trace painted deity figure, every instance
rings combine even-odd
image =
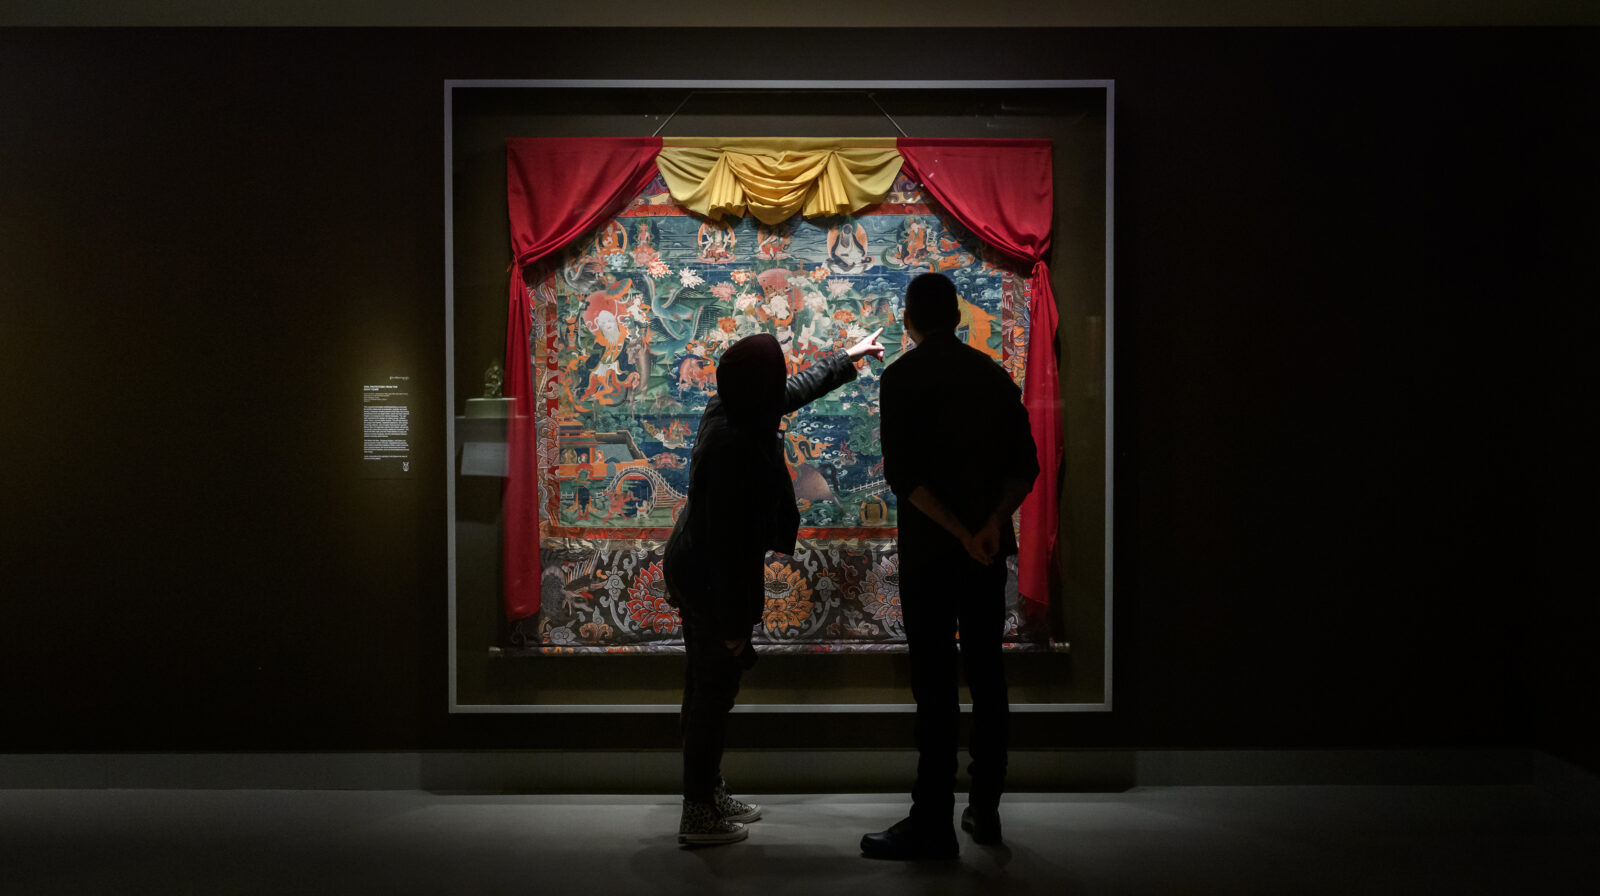
[[[591,409],[583,405],[573,390],[582,376],[587,357],[583,352],[574,350],[569,355],[560,377],[560,386],[557,398],[557,418],[567,421],[576,420],[579,413],[586,413]]]
[[[612,256],[625,252],[628,244],[628,235],[625,227],[614,220],[609,222],[596,233],[595,246],[598,253],[602,258],[608,260]]]
[[[641,221],[637,227],[632,254],[636,264],[641,267],[648,267],[652,261],[659,261],[659,254],[654,247],[655,237],[652,225],[647,221]]]
[[[798,351],[814,354],[818,347],[832,347],[835,324],[834,319],[824,314],[813,316],[810,321],[803,325],[797,340]]]
[[[721,222],[706,221],[700,225],[697,234],[697,242],[700,261],[717,264],[730,262],[734,260],[733,250],[738,241],[736,235],[728,224]]]
[[[637,372],[623,373],[622,366],[624,346],[629,334],[628,318],[624,301],[632,285],[631,278],[589,295],[585,300],[588,306],[582,314],[596,346],[596,356],[589,371],[588,385],[581,399],[608,405],[616,403],[614,398],[625,388],[638,386],[639,380]]]
[[[941,232],[937,238],[938,254],[936,261],[936,266],[939,271],[958,270],[971,265],[974,261],[973,256],[967,252],[965,248],[957,238],[947,233]]]
[[[766,260],[773,260],[789,257],[788,249],[792,238],[788,225],[785,223],[772,226],[758,225],[757,232],[757,246],[756,253],[757,257]]]
[[[780,267],[764,271],[757,275],[758,282],[762,288],[766,301],[755,306],[754,311],[763,322],[770,321],[779,327],[787,327],[792,321],[797,307],[803,303],[803,298],[798,287],[790,282],[790,272]]]
[[[829,313],[827,296],[813,286],[808,285],[802,290],[803,298],[803,320],[795,340],[795,354],[802,356],[814,356],[818,351],[831,347],[835,323]]]
[[[885,254],[885,260],[896,267],[905,268],[912,268],[928,264],[932,254],[930,247],[930,231],[926,224],[915,218],[907,218],[902,225],[897,239]]]
[[[762,306],[768,317],[779,327],[786,327],[793,321],[794,311],[789,302],[789,297],[783,293],[776,293],[771,296],[766,304]]]
[[[848,220],[842,225],[829,228],[826,238],[827,246],[827,268],[834,273],[847,274],[863,273],[872,266],[872,259],[868,249],[867,231],[861,224]]]

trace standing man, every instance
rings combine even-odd
[[[956,339],[960,315],[954,284],[942,274],[928,273],[914,278],[905,292],[905,328],[916,345],[881,374],[880,397],[885,478],[897,497],[901,594],[916,711],[915,732],[919,758],[910,816],[885,831],[864,836],[860,847],[866,857],[903,860],[956,858],[959,851],[952,823],[959,717],[957,662],[964,666],[973,706],[969,800],[961,824],[980,845],[1002,841],[998,807],[1006,775],[1009,707],[1001,650],[1005,624],[1006,557],[1017,552],[1011,520],[1040,470],[1019,388],[993,359]]]

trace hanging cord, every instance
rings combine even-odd
[[[657,136],[695,95],[701,91],[690,91],[652,133],[652,137]],[[866,96],[886,119],[894,126],[902,137],[910,137],[893,117],[886,111],[874,93],[868,92]]]
[[[692,97],[696,95],[699,91],[690,91],[678,105],[661,123],[651,135],[653,137],[657,136],[676,115]]]
[[[874,93],[869,92],[865,95],[891,123],[896,129],[902,137],[910,137],[888,113],[878,101]]]

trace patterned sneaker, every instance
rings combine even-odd
[[[714,802],[718,814],[723,821],[742,823],[754,822],[762,817],[762,806],[746,803],[732,796],[728,791],[725,780],[719,779],[714,792]]]
[[[703,803],[684,800],[678,838],[680,845],[713,845],[737,842],[746,839],[747,833],[743,825],[720,818],[715,803]]]

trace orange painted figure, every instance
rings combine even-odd
[[[628,237],[626,229],[614,220],[609,222],[597,232],[595,242],[596,251],[604,259],[625,252],[628,244]]]
[[[588,386],[581,398],[606,405],[614,404],[614,396],[620,395],[624,388],[639,385],[637,372],[624,375],[621,369],[621,359],[624,343],[629,333],[627,322],[629,318],[625,300],[632,285],[631,278],[590,294],[586,299],[587,306],[582,316],[601,352],[598,362],[589,373]]]
[[[757,233],[757,248],[756,253],[758,257],[771,260],[788,256],[788,249],[792,239],[787,224],[782,224],[772,227],[763,224],[758,226]]]
[[[678,380],[679,388],[683,390],[696,389],[709,391],[715,382],[715,364],[708,360],[697,357],[684,358],[678,370]]]
[[[904,265],[911,267],[928,262],[934,253],[929,245],[930,232],[926,225],[920,221],[913,219],[908,223],[906,239],[902,247],[901,260]]]
[[[813,440],[802,433],[788,430],[785,434],[786,460],[791,470],[791,479],[794,478],[794,468],[801,464],[821,458],[823,450],[831,446],[831,442]]]
[[[965,267],[973,263],[973,257],[964,250],[960,242],[946,235],[941,235],[938,240],[940,254],[937,263],[937,270],[942,271]]]
[[[658,428],[646,420],[642,422],[644,429],[651,437],[668,448],[681,448],[688,447],[688,439],[694,433],[682,419],[673,419],[666,428]]]
[[[958,299],[960,308],[960,322],[958,327],[965,327],[968,334],[966,340],[967,344],[991,357],[997,362],[1001,360],[1002,351],[999,347],[991,348],[989,343],[993,330],[994,323],[998,318],[978,306],[963,299]]]
[[[573,390],[581,375],[585,357],[582,353],[574,352],[563,369],[560,379],[561,384],[558,399],[558,417],[564,420],[576,420],[579,413],[587,413],[591,408],[582,405]]]
[[[640,222],[637,229],[634,247],[631,254],[636,264],[640,267],[648,267],[651,262],[659,260],[659,255],[653,246],[654,236],[650,225],[646,222]]]
[[[791,431],[784,431],[785,464],[794,488],[798,509],[803,512],[816,502],[839,503],[834,491],[835,482],[830,482],[823,472],[825,466],[814,463],[821,458],[823,450],[831,446],[830,442],[815,441],[802,433]],[[827,472],[832,473],[832,465],[826,465]]]

